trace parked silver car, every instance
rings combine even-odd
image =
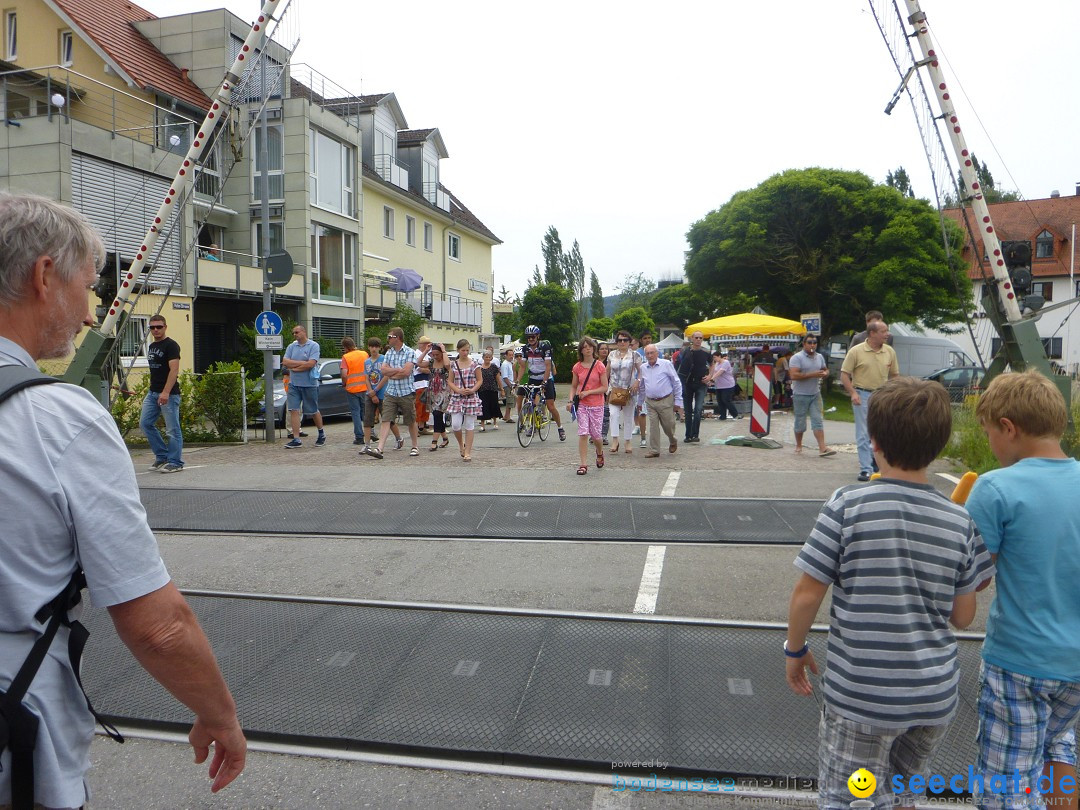
[[[962,403],[967,396],[979,393],[985,369],[974,365],[962,365],[939,369],[923,377],[923,379],[934,380],[942,384],[948,392],[952,403]]]
[[[320,412],[324,417],[349,416],[350,412],[346,397],[346,393],[340,377],[340,358],[331,360],[320,360],[317,366],[319,381],[318,395]],[[286,393],[284,383],[281,377],[281,372],[277,372],[275,376],[273,398],[275,421],[276,427],[284,427],[286,418]],[[263,422],[265,417],[261,412],[256,421]]]

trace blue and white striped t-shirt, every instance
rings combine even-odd
[[[824,506],[794,565],[820,582],[833,585],[824,693],[831,708],[846,718],[886,729],[947,723],[955,709],[958,677],[955,639],[948,623],[955,595],[969,593],[993,574],[993,563],[969,514],[930,486],[889,479],[881,479],[868,484],[845,486],[835,492]]]

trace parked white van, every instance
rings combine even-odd
[[[976,365],[975,361],[953,340],[942,337],[934,337],[912,334],[911,328],[901,324],[890,328],[893,349],[896,353],[901,374],[906,376],[923,377],[941,369],[949,367]],[[850,338],[846,336],[836,336],[827,340],[828,366],[834,377],[839,380],[840,371]]]

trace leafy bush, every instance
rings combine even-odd
[[[199,379],[193,372],[184,370],[180,375],[179,382],[181,390],[180,419],[181,431],[185,441],[196,442],[216,441],[218,437],[215,431],[206,422],[197,392]],[[163,424],[163,420],[159,420],[159,424]]]
[[[194,392],[197,409],[215,428],[217,436],[221,441],[235,441],[239,440],[243,424],[243,404],[241,400],[241,385],[243,385],[243,396],[247,398],[251,390],[255,388],[255,382],[244,380],[240,372],[242,365],[238,362],[220,362],[212,365],[195,383]]]
[[[149,376],[145,374],[134,388],[130,394],[117,396],[113,402],[111,408],[112,415],[122,438],[126,439],[130,433],[138,428],[141,416],[142,403],[149,389]],[[141,432],[136,435],[142,437]]]
[[[996,468],[1000,466],[990,449],[987,438],[975,416],[975,401],[971,400],[953,409],[953,429],[951,438],[941,455],[956,460],[965,471],[970,470],[980,474]]]

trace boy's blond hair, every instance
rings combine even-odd
[[[1061,437],[1066,429],[1068,415],[1064,397],[1052,381],[1035,369],[1022,372],[1006,373],[995,378],[979,398],[976,410],[976,416],[982,424],[997,425],[1002,418],[1008,418],[1019,431],[1031,437]]]

